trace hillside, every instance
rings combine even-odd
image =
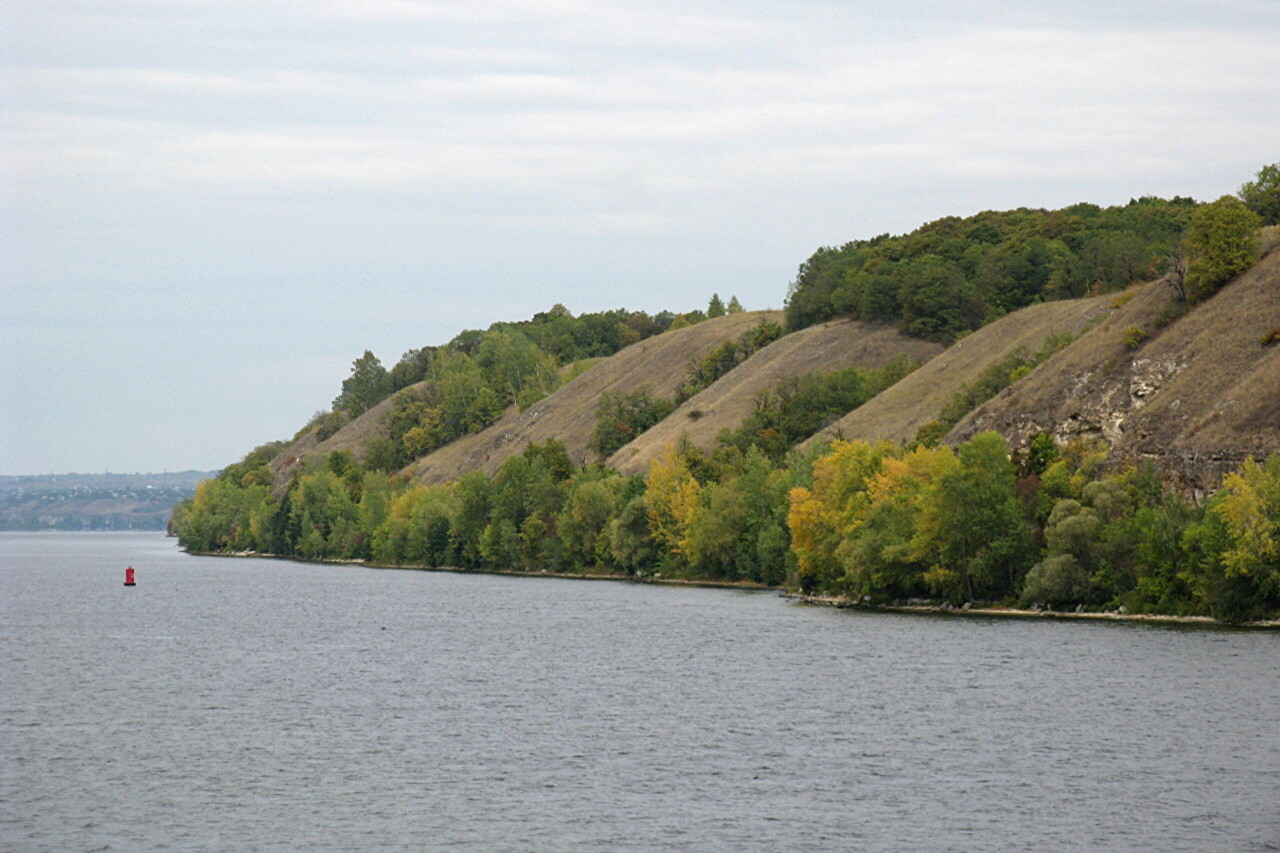
[[[582,465],[593,455],[587,446],[596,423],[596,403],[605,391],[629,392],[645,387],[656,397],[672,397],[685,376],[687,363],[723,341],[733,340],[760,322],[782,322],[781,311],[757,311],[729,314],[643,340],[602,361],[522,413],[513,407],[497,422],[479,433],[464,437],[412,463],[403,472],[429,484],[454,479],[473,469],[493,473],[504,459],[531,444],[555,439],[563,443],[572,461]]]
[[[784,379],[815,371],[830,371],[848,367],[877,368],[899,355],[906,355],[923,363],[944,350],[940,344],[904,336],[895,328],[845,319],[818,324],[783,337],[753,355],[732,371],[682,404],[674,413],[619,450],[606,463],[626,473],[643,474],[666,446],[684,435],[696,446],[708,450],[721,430],[738,426],[752,411],[757,394],[775,387]]]
[[[382,422],[384,415],[392,409],[397,394],[381,401],[324,440],[319,439],[317,429],[308,430],[275,455],[269,464],[274,476],[273,490],[277,497],[283,494],[295,474],[306,459],[315,456],[324,456],[337,451],[351,452],[357,460],[363,460],[365,450],[372,439],[387,432]],[[399,394],[410,393],[430,383],[423,381],[405,388]]]
[[[1019,348],[1034,350],[1052,333],[1067,331],[1078,333],[1091,324],[1101,321],[1111,312],[1115,298],[1115,294],[1086,299],[1041,303],[1014,312],[966,336],[907,377],[821,432],[805,445],[820,437],[841,437],[849,439],[886,440],[901,444],[911,441],[920,427],[937,418],[943,407],[960,386],[975,381],[986,368]]]
[[[1106,439],[1114,463],[1153,458],[1168,478],[1186,491],[1202,495],[1219,487],[1223,474],[1237,467],[1248,453],[1260,458],[1280,448],[1280,345],[1263,346],[1262,337],[1280,324],[1280,252],[1272,251],[1258,264],[1183,317],[1161,328],[1157,317],[1175,304],[1172,290],[1158,282],[1130,289],[1126,303],[1098,326],[960,422],[947,437],[949,444],[964,441],[982,429],[996,429],[1017,445],[1044,429],[1062,442],[1081,437]],[[1127,346],[1124,339],[1135,328],[1150,335],[1137,349]]]
[[[370,560],[380,564],[776,586],[875,605],[929,598],[953,607],[976,603],[1218,618],[1232,622],[1280,618],[1280,546],[1266,520],[1280,516],[1280,243],[1273,227],[1257,254],[1258,217],[1230,196],[1208,204],[1138,200],[1120,210],[1089,206],[941,220],[902,238],[877,238],[815,253],[789,290],[787,310],[803,316],[779,339],[781,312],[728,313],[713,300],[704,315],[536,315],[527,333],[508,324],[462,333],[444,346],[411,350],[388,372],[369,350],[355,362],[338,399],[288,446],[263,444],[175,507],[171,527],[184,547],[197,552],[266,553],[312,560]],[[682,436],[714,454],[658,455]],[[1126,463],[1152,459],[1162,471],[1159,480]],[[825,436],[886,443],[821,445]],[[594,446],[620,449],[597,468]],[[1003,306],[1025,306],[983,326]],[[909,374],[902,355],[923,363]],[[790,453],[798,441],[816,453]]]

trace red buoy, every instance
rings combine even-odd
[[[133,567],[128,567],[125,572],[124,586],[135,586],[135,571]]]

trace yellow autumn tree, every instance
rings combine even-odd
[[[686,551],[686,539],[690,521],[700,501],[701,486],[684,461],[680,458],[674,445],[668,445],[663,455],[652,463],[646,477],[645,505],[651,535],[664,547],[671,556],[683,562]]]
[[[959,466],[954,453],[946,445],[934,448],[920,447],[899,457],[884,457],[880,471],[867,480],[866,501],[853,504],[845,525],[845,534],[835,553],[844,572],[844,581],[854,594],[892,599],[922,595],[927,591],[923,578],[926,568],[911,544],[917,532],[925,495],[935,482]]]
[[[868,480],[879,472],[884,459],[893,455],[893,446],[885,442],[873,445],[866,442],[835,440],[829,452],[814,462],[813,488],[798,487],[791,491],[788,520],[797,567],[795,582],[805,592],[823,591],[838,592],[836,582],[840,574],[835,552],[847,530],[862,511],[867,501],[866,490]]]
[[[1229,545],[1220,556],[1226,576],[1246,576],[1260,579],[1273,573],[1280,574],[1280,454],[1273,454],[1264,465],[1259,465],[1251,458],[1247,459],[1239,471],[1224,478],[1222,496],[1213,508],[1227,528]]]
[[[1274,618],[1280,611],[1280,453],[1273,453],[1262,465],[1248,458],[1238,471],[1225,477],[1222,489],[1210,498],[1203,521],[1186,529],[1181,546],[1195,561],[1200,590],[1212,615],[1225,621]]]

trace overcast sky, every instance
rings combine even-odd
[[[749,308],[781,307],[794,270],[815,248],[987,209],[1121,203],[1144,194],[1216,199],[1280,158],[1280,4],[1271,0],[1132,2],[677,2],[321,0],[48,0],[2,4],[0,267],[0,474],[218,469],[264,441],[287,438],[336,396],[354,358],[370,348],[390,367],[407,348],[446,342],[460,330],[528,317],[560,301],[576,313],[613,308],[689,310],[734,293]]]

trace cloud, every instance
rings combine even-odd
[[[1179,163],[1228,147],[1241,92],[1266,92],[1274,70],[1274,35],[1187,30],[1098,33],[977,27],[891,44],[796,49],[783,67],[713,67],[690,61],[637,61],[597,72],[575,68],[480,72],[446,55],[432,72],[369,76],[357,55],[340,70],[304,68],[48,68],[23,71],[28,109],[13,117],[9,146],[22,183],[81,175],[138,189],[178,185],[302,190],[326,186],[379,192],[400,189],[465,192],[468,187],[574,199],[582,186],[633,169],[660,193],[698,192],[708,187],[778,185],[821,178],[856,181],[869,172],[893,173],[904,183],[921,174],[967,180],[1002,173],[1024,177],[1063,168],[1116,172]],[[512,3],[469,17],[454,3],[325,3],[323,13],[378,18],[398,15],[478,21],[530,13],[527,4]],[[615,12],[596,24],[616,40],[629,17]],[[538,20],[585,13],[574,3],[539,9]],[[1256,106],[1246,121],[1278,129]]]
[[[780,305],[788,276],[812,248],[991,207],[1121,201],[1147,192],[1217,197],[1275,158],[1280,119],[1272,101],[1280,32],[1271,3],[1186,0],[1152,3],[908,0],[892,5],[864,2],[495,0],[489,3],[392,0],[65,0],[4,7],[7,57],[0,107],[0,146],[6,287],[0,322],[35,329],[5,353],[29,387],[13,409],[33,413],[14,429],[43,442],[38,389],[61,387],[40,347],[65,345],[109,375],[127,375],[113,349],[142,327],[182,325],[150,353],[156,364],[211,374],[196,381],[221,388],[270,386],[274,362],[316,364],[340,349],[339,373],[354,353],[443,341],[460,329],[563,301],[577,311],[619,306],[680,309],[694,292],[735,292],[751,306]],[[292,434],[295,416],[328,403],[340,374],[290,384],[290,415],[275,433]],[[60,446],[47,442],[26,454],[55,469]],[[233,366],[220,350],[270,340]],[[207,420],[237,407],[233,397],[189,414]],[[251,442],[239,437],[216,456],[235,459]],[[216,329],[237,329],[230,346]]]

